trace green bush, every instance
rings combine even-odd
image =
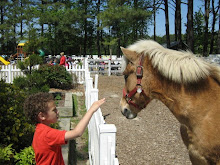
[[[31,145],[33,133],[34,131],[34,126],[30,124],[29,123],[27,119],[25,117],[23,110],[23,103],[27,95],[18,88],[10,84],[6,84],[4,81],[0,81],[0,114],[1,112],[0,119],[0,140],[1,138],[0,144],[6,145],[13,144],[13,146],[17,151]]]
[[[12,148],[12,144],[7,145],[9,146],[4,147],[0,147],[0,164],[9,164],[7,165],[12,164],[13,160],[12,158],[13,158],[15,150],[14,152],[14,149]]]
[[[9,146],[4,147],[0,147],[0,164],[15,165],[13,164],[20,165],[34,165],[36,164],[35,160],[35,156],[34,151],[32,146],[27,147],[23,149],[19,152],[18,153],[12,148],[12,144],[7,145]]]
[[[71,74],[68,72],[66,70],[63,66],[57,65],[49,66],[51,65],[44,65],[40,66],[39,70],[38,68],[38,73],[40,73],[42,77],[44,77],[47,83],[50,87],[51,88],[68,89],[72,88],[73,86],[72,82],[73,83]]]
[[[30,94],[38,92],[48,92],[50,87],[51,88],[68,89],[70,89],[76,86],[73,85],[72,75],[68,72],[66,70],[63,66],[56,65],[52,66],[45,64],[46,65],[41,65],[38,70],[33,70],[32,69],[31,74],[26,74],[26,76],[24,77],[16,77],[13,82],[14,85],[22,89],[26,89],[26,91]],[[28,73],[27,70],[26,73]]]
[[[21,89],[26,89],[29,82],[28,81],[27,77],[19,76],[15,78],[14,77],[13,83],[15,86],[20,88]]]
[[[17,66],[22,70],[25,75],[25,76],[16,77],[13,82],[13,84],[21,89],[25,89],[24,90],[28,95],[39,92],[49,92],[49,85],[48,85],[46,80],[45,79],[39,72],[37,69],[33,69],[34,64],[35,65],[42,64],[43,62],[43,58],[38,55],[33,54],[28,57],[23,61],[18,61],[18,62]]]
[[[56,92],[58,93],[52,93],[54,97],[56,106],[60,105],[59,104],[59,100],[62,100],[62,95],[61,97],[62,93]]]
[[[28,95],[39,92],[49,92],[49,86],[46,81],[37,71],[38,70],[34,70],[31,74],[26,75],[26,77],[24,77],[20,76],[15,78],[13,82],[13,83],[16,87],[20,87],[19,88],[24,90]]]
[[[52,88],[66,89],[70,89],[77,86],[77,78],[75,74],[71,75],[70,73],[66,71],[65,67],[58,65],[53,65],[53,66],[46,64],[41,64],[43,63],[42,58],[34,54],[32,55],[31,55],[23,61],[18,62],[17,66],[21,69],[26,76],[25,78],[21,78],[21,77],[15,79],[13,83],[17,86],[22,89],[27,89],[27,92],[28,90],[31,95],[31,93],[35,93],[37,91],[47,92],[47,89],[49,92],[49,87]],[[39,64],[39,69],[33,69],[33,66]],[[73,77],[74,79],[74,84],[73,81]]]
[[[24,59],[26,60],[22,61],[17,61],[17,67],[21,69],[24,73],[24,74],[28,75],[26,74],[31,74],[33,69],[33,66],[40,64],[43,64],[43,60],[42,57],[38,56],[40,55],[33,54],[28,57]]]
[[[32,146],[28,146],[30,147],[27,147],[22,150],[14,156],[15,162],[16,160],[16,165],[32,165],[36,164],[35,159],[35,154]]]

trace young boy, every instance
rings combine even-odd
[[[81,136],[86,128],[94,112],[96,112],[99,107],[105,102],[105,98],[104,98],[93,103],[89,110],[87,112],[74,129],[69,131],[61,130],[54,129],[50,127],[50,124],[58,122],[59,113],[57,109],[55,104],[53,95],[48,93],[40,93],[34,94],[28,97],[25,101],[24,106],[24,110],[25,114],[32,122],[36,124],[36,127],[34,135],[32,144],[35,154],[36,165],[64,165],[64,161],[62,155],[61,149],[61,145],[67,144],[67,141]]]

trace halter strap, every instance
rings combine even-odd
[[[146,107],[146,105],[150,102],[150,98],[147,96],[142,88],[141,82],[143,75],[143,54],[140,58],[140,62],[138,67],[137,65],[136,71],[137,81],[136,87],[133,90],[128,93],[126,92],[126,88],[123,89],[123,95],[125,98],[128,104],[133,106],[140,110]],[[144,95],[144,98],[145,96],[147,100],[145,105],[143,106],[145,107],[141,107],[133,102],[132,99],[132,97],[137,93],[139,93]]]

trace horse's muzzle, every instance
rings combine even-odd
[[[132,119],[136,117],[137,115],[137,114],[132,112],[130,109],[129,104],[128,105],[126,101],[123,97],[120,102],[121,112],[127,119]]]
[[[121,111],[124,116],[128,119],[133,119],[138,115],[133,113],[129,110],[130,109],[125,108],[123,108],[122,111]]]

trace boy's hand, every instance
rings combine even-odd
[[[104,103],[105,103],[105,98],[104,98],[102,99],[101,99],[97,101],[94,102],[90,108],[93,112],[97,111],[100,106]]]

